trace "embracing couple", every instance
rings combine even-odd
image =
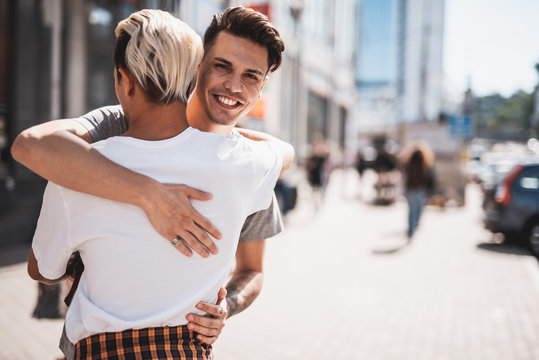
[[[215,16],[202,41],[190,27],[168,13],[157,10],[144,10],[134,13],[117,25],[113,77],[119,105],[97,109],[80,118],[59,120],[35,126],[21,133],[12,146],[13,157],[48,180],[28,264],[29,275],[34,279],[48,284],[66,278],[66,266],[72,253],[79,252],[85,268],[67,313],[61,348],[69,359],[213,359],[211,345],[218,337],[227,317],[242,311],[254,301],[262,286],[264,239],[281,231],[280,215],[272,196],[277,177],[293,162],[294,150],[290,145],[266,134],[235,128],[236,122],[254,106],[270,74],[280,66],[284,44],[278,32],[263,14],[238,6]]]

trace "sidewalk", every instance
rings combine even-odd
[[[215,349],[216,360],[342,360],[346,359],[359,360],[532,360],[539,359],[539,263],[525,249],[495,243],[491,234],[482,229],[479,192],[471,186],[466,208],[427,208],[414,241],[408,245],[404,238],[406,204],[402,200],[388,207],[368,205],[369,185],[359,198],[355,195],[355,178],[350,174],[335,173],[322,208],[314,213],[308,190],[302,187],[297,209],[287,220],[287,231],[268,241],[263,292],[251,307],[239,315],[229,319]],[[35,304],[37,287],[27,276],[24,262],[0,267],[0,360],[53,360],[60,356],[57,344],[63,321],[34,320],[30,315]],[[26,249],[14,249],[12,255],[3,253],[1,257],[24,257]]]
[[[37,283],[28,277],[26,270],[26,263],[23,259],[27,259],[30,247],[24,246],[16,246],[9,248],[2,248],[0,259],[2,264],[18,261],[24,261],[0,267],[0,360],[53,360],[62,356],[61,352],[57,347],[63,324],[63,320],[38,320],[31,317],[37,298]]]
[[[479,188],[469,187],[466,208],[427,208],[416,236],[409,246],[405,241],[406,219],[406,203],[402,200],[388,207],[370,205],[369,183],[363,189],[361,198],[357,198],[354,186],[358,182],[353,173],[341,176],[337,173],[331,182],[324,206],[317,215],[308,209],[309,197],[305,192],[300,200],[301,208],[288,222],[287,232],[268,241],[264,289],[259,299],[243,313],[229,320],[216,347],[216,358],[220,360],[295,360],[299,359],[322,360],[539,360],[539,263],[525,249],[493,243],[493,236],[482,228]]]

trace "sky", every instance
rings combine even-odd
[[[463,92],[467,87],[467,79],[470,78],[474,94],[482,96],[497,92],[505,96],[509,96],[519,89],[531,92],[539,81],[535,65],[539,60],[539,0],[445,0],[446,19],[445,28],[444,71],[449,92]]]

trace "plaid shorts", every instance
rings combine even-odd
[[[206,360],[213,360],[212,346],[201,342],[196,339],[196,333],[190,330],[185,325],[175,327],[164,327],[126,330],[121,332],[96,334],[81,340],[75,346],[75,359],[88,360],[100,359],[107,360],[144,360],[148,359],[187,360],[195,359]]]

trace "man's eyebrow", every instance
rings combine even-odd
[[[219,57],[214,57],[214,61],[215,59],[216,61],[224,63],[230,66],[233,64],[229,61],[223,58]]]
[[[265,73],[258,69],[247,69],[246,72],[249,73],[257,74],[258,75],[263,76],[267,75]],[[223,58],[219,57],[214,57],[214,60],[225,64],[229,66],[232,66],[232,63],[229,61]]]

